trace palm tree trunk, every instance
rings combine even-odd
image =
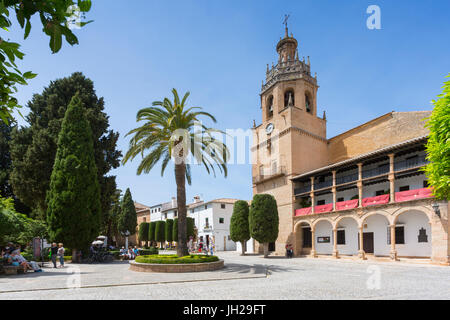
[[[187,222],[186,215],[187,217],[186,202],[186,193],[185,186],[186,166],[184,162],[179,164],[175,164],[175,175],[177,187],[177,195],[178,217],[178,238],[177,255],[180,257],[189,255],[187,244]]]

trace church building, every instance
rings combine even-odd
[[[450,248],[448,215],[449,211],[449,201],[439,201],[433,198],[425,176],[421,169],[427,163],[425,146],[429,132],[424,126],[424,119],[430,115],[431,111],[403,112],[390,112],[329,139],[326,134],[327,124],[325,112],[320,118],[317,113],[317,94],[319,86],[317,76],[312,74],[309,57],[300,59],[298,51],[298,43],[286,26],[285,35],[277,44],[278,62],[267,69],[260,95],[261,100],[262,124],[253,127],[252,166],[253,194],[272,194],[277,201],[279,217],[279,236],[275,243],[269,244],[269,250],[279,255],[285,254],[285,244],[293,244],[295,256],[307,256],[363,259],[380,257],[394,260],[417,258],[440,264],[449,264]],[[262,251],[262,244],[257,250]]]

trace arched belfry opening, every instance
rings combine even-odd
[[[274,99],[273,95],[270,95],[267,100],[266,104],[266,108],[267,118],[272,118],[273,116],[273,103]]]
[[[295,93],[293,89],[289,89],[285,91],[284,96],[284,108],[291,107],[295,106]]]
[[[313,102],[311,96],[307,91],[305,94],[305,109],[307,113],[313,114]]]

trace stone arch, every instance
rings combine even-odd
[[[305,92],[305,108],[306,112],[311,113],[309,114],[314,114],[314,105],[313,96],[308,90],[306,91]]]
[[[396,245],[397,257],[428,258],[432,257],[432,223],[432,213],[422,207],[411,207],[409,208],[402,208],[396,211],[393,219],[393,223],[396,227]]]
[[[327,218],[321,218],[314,220],[311,224],[311,226],[314,231],[316,226],[319,222],[323,221],[326,221],[330,223],[333,229],[334,227],[335,229],[335,224],[331,219]]]
[[[333,222],[326,218],[322,218],[315,221],[313,225],[314,235],[315,250],[317,254],[331,255],[333,252],[334,235],[333,234],[334,225]]]
[[[401,208],[397,210],[393,213],[393,221],[392,219],[393,224],[396,224],[398,220],[399,216],[410,211],[417,211],[422,213],[427,216],[429,222],[431,225],[433,215],[433,211],[430,209],[425,207],[419,206],[421,207],[417,206],[415,207],[411,207]]]
[[[267,118],[271,118],[273,117],[274,107],[274,97],[272,94],[268,96],[266,100],[266,114]]]
[[[286,108],[291,106],[295,106],[295,93],[294,89],[290,87],[291,88],[287,88],[284,92],[284,107]]]
[[[309,255],[311,251],[312,245],[312,238],[311,231],[312,229],[311,222],[307,220],[299,220],[294,226],[295,241],[294,244],[294,256],[305,255]],[[308,242],[305,244],[305,240]]]
[[[365,214],[360,219],[360,223],[359,227],[362,227],[365,221],[370,217],[375,215],[379,215],[383,216],[388,220],[389,224],[392,224],[393,219],[391,214],[389,212],[382,210],[377,210],[377,211]]]
[[[339,255],[354,256],[358,255],[359,245],[359,238],[358,240],[359,232],[359,218],[352,216],[348,215],[340,217],[335,221],[336,225],[337,233],[337,240],[340,240],[337,243],[337,248]]]

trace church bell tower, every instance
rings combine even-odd
[[[293,243],[290,238],[293,234],[293,222],[294,210],[298,208],[294,196],[294,189],[291,178],[297,175],[322,165],[326,165],[327,157],[326,122],[325,115],[321,118],[317,116],[317,92],[319,87],[317,83],[317,75],[312,76],[309,56],[300,60],[298,43],[293,34],[289,34],[286,22],[285,33],[276,46],[278,61],[276,65],[267,66],[266,74],[260,93],[262,117],[262,123],[258,126],[254,125],[253,130],[252,165],[253,187],[253,194],[267,193],[273,195],[277,201],[280,225],[278,239],[269,249],[283,255],[286,243]]]

